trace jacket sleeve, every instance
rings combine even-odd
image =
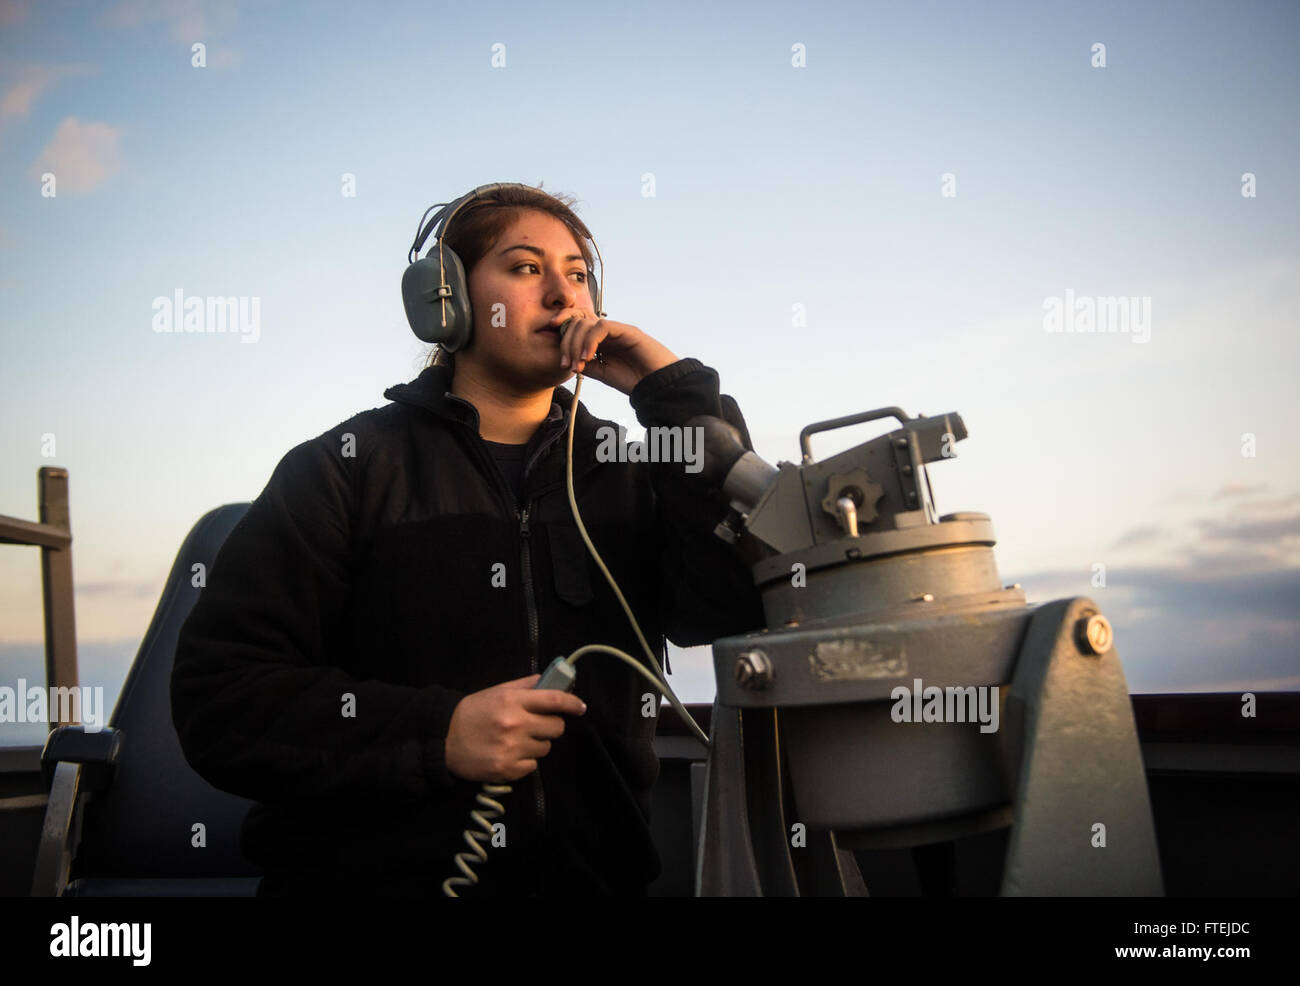
[[[206,584],[179,633],[170,687],[172,716],[186,760],[214,787],[267,804],[290,800],[379,798],[407,803],[429,800],[455,783],[444,762],[445,738],[454,708],[464,693],[436,686],[417,688],[371,679],[359,680],[327,662],[328,643],[340,641],[350,590],[350,551],[355,459],[341,454],[343,426],[294,448],[282,458],[266,486],[228,536],[214,560]]]
[[[651,463],[649,467],[656,504],[656,523],[661,545],[659,566],[664,603],[661,615],[667,638],[680,647],[711,643],[716,638],[763,628],[765,621],[760,593],[754,583],[749,567],[763,555],[763,547],[745,533],[734,546],[720,539],[712,532],[729,511],[728,498],[720,490],[708,488],[681,463]],[[646,426],[682,426],[696,414],[712,414],[738,427],[746,448],[753,449],[747,428],[734,398],[720,394],[718,372],[693,358],[686,358],[649,374],[633,389],[629,399],[640,423]]]

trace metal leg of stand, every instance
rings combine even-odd
[[[1119,659],[1106,634],[1101,654],[1088,645],[1084,632],[1089,618],[1100,614],[1098,606],[1084,596],[1044,604],[1035,613],[1026,633],[1007,698],[1003,726],[1015,816],[1000,889],[1003,895],[1054,896],[1158,896],[1163,894],[1154,824],[1129,693]]]
[[[740,710],[720,706],[715,699],[711,721],[710,751],[705,776],[705,794],[696,859],[695,896],[730,896],[751,897],[763,895],[754,858],[747,816]]]

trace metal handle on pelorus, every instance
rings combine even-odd
[[[800,434],[800,444],[803,465],[808,465],[813,461],[810,445],[810,438],[813,434],[882,418],[895,417],[901,424],[913,419],[899,407],[890,406],[856,414],[814,423],[803,428]]]

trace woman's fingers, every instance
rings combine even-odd
[[[517,754],[520,758],[539,759],[545,757],[550,753],[552,745],[550,741],[546,740],[534,740],[522,745]]]
[[[599,319],[591,324],[583,338],[578,358],[582,362],[593,360],[596,351],[602,341],[608,334],[608,329],[604,327]]]
[[[577,368],[583,357],[585,351],[586,341],[592,327],[589,315],[581,314],[574,320],[571,330],[566,336],[567,345],[565,349],[570,366]]]
[[[561,345],[562,357],[562,365],[581,371],[582,364],[593,358],[595,351],[608,332],[601,324],[602,321],[591,314],[583,313],[570,320],[568,330],[563,332]]]
[[[559,357],[562,366],[569,367],[572,363],[573,345],[581,324],[581,316],[564,311],[559,313],[552,319],[552,323],[558,323],[561,336]]]

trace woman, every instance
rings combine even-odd
[[[761,600],[748,574],[749,555],[712,536],[727,501],[676,463],[612,461],[598,453],[613,422],[594,419],[562,384],[577,371],[624,392],[645,426],[681,426],[697,413],[724,417],[749,439],[735,402],[719,395],[717,374],[694,359],[681,359],[637,326],[597,317],[588,288],[590,235],[567,203],[535,188],[505,187],[462,207],[444,238],[466,266],[473,316],[471,341],[455,355],[441,350],[416,380],[385,390],[391,404],[358,414],[288,452],[219,552],[205,590],[180,632],[172,684],[173,715],[187,760],[215,786],[257,801],[242,830],[241,851],[267,871],[258,894],[339,893],[438,894],[458,852],[482,781],[514,783],[487,860],[474,866],[480,882],[462,894],[642,894],[661,868],[649,828],[651,793],[659,769],[653,746],[658,701],[644,679],[618,661],[594,655],[580,663],[574,693],[531,690],[548,661],[593,641],[644,654],[620,605],[586,551],[570,512],[565,480],[565,438],[575,414],[572,465],[575,494],[583,522],[651,643],[696,644],[763,625]]]

